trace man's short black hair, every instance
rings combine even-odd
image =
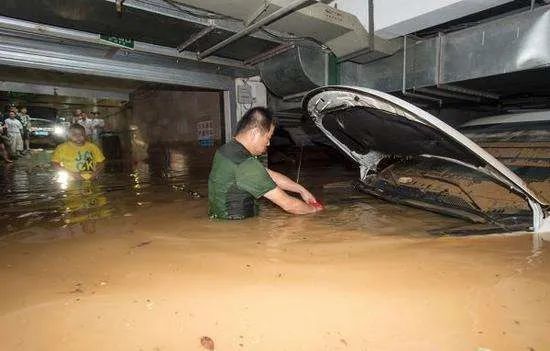
[[[263,133],[268,133],[271,127],[276,125],[276,121],[273,116],[273,113],[268,108],[262,107],[253,107],[248,110],[243,116],[240,120],[237,125],[236,131],[236,135],[250,130],[255,128],[259,128]]]
[[[73,129],[77,129],[80,130],[85,136],[85,129],[82,125],[77,123],[74,123],[70,125],[69,130]]]

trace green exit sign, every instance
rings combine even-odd
[[[120,46],[131,49],[135,48],[134,47],[134,40],[132,39],[123,38],[114,36],[110,36],[101,34],[100,37],[101,40],[104,41]]]

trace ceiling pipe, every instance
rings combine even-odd
[[[374,0],[368,0],[368,22],[369,30],[368,28],[369,34],[369,47],[372,52],[374,49],[374,43],[375,39],[374,34]]]
[[[203,59],[209,56],[230,44],[258,30],[262,27],[270,24],[301,8],[317,2],[320,0],[296,0],[284,7],[283,7],[259,20],[253,24],[234,34],[228,38],[213,46],[201,52],[197,55],[199,59]]]
[[[270,4],[270,2],[269,1],[265,1],[264,3],[247,18],[244,24],[246,25],[244,26],[249,26],[254,22],[269,8]]]
[[[338,64],[346,61],[354,60],[353,59],[370,53],[374,51],[375,42],[374,23],[374,0],[368,0],[368,26],[369,42],[368,47],[352,53],[343,56],[338,59]]]

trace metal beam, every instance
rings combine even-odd
[[[91,107],[116,108],[120,108],[127,102],[122,102],[114,101],[107,99],[103,100],[79,98],[80,99],[69,99],[72,101],[47,101],[47,99],[43,101],[39,98],[33,97],[31,101],[26,101],[27,106],[32,104],[32,106],[52,107],[61,110],[66,110],[72,108],[72,106],[80,107]],[[7,100],[0,97],[0,103],[4,102],[11,102],[11,100]]]
[[[42,95],[59,96],[79,97],[86,98],[107,99],[111,99],[129,101],[129,92],[119,92],[103,90],[87,89],[52,85],[1,81],[0,84],[0,90],[5,91],[10,91],[22,93],[38,94]]]
[[[318,0],[295,0],[287,6],[283,7],[242,30],[210,48],[198,54],[199,59],[203,59],[211,55],[221,49],[243,37],[256,31],[262,27],[274,22],[283,17],[299,9],[312,3],[318,2]]]
[[[211,26],[204,28],[198,32],[192,35],[184,42],[177,47],[178,52],[181,52],[201,38],[208,34],[216,28],[217,27]]]
[[[110,59],[94,57],[95,48],[86,48],[57,43],[25,40],[0,36],[0,65],[20,67],[105,77],[127,79],[143,82],[150,82],[192,87],[207,88],[218,90],[225,90],[234,89],[234,81],[231,77],[222,75],[177,68],[177,65],[169,66],[148,62],[147,57],[142,58],[142,63],[128,61],[123,58],[116,58]]]
[[[97,44],[108,46],[119,47],[99,39],[99,34],[80,31],[36,23],[12,18],[3,16],[0,16],[0,29],[10,30],[14,33],[29,33],[54,38],[74,40],[74,41]],[[165,56],[196,61],[198,60],[196,53],[189,51],[183,51],[179,53],[173,48],[156,45],[142,42],[134,42],[134,51],[160,55]],[[253,68],[244,65],[241,61],[217,57],[211,57],[201,61],[218,65],[248,69]]]
[[[256,20],[267,10],[270,5],[270,3],[269,1],[265,1],[263,4],[248,17],[245,22],[245,26],[249,26]]]
[[[374,50],[375,35],[374,32],[374,0],[368,0],[368,13],[369,41],[369,46],[370,50]]]

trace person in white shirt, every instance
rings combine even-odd
[[[82,125],[84,127],[85,131],[86,137],[91,138],[93,131],[94,120],[88,117],[87,113],[83,112],[80,114],[81,118],[78,122],[78,124]]]
[[[99,112],[92,112],[93,117],[92,122],[92,131],[91,138],[93,142],[99,145],[101,143],[100,139],[100,135],[103,130],[105,123],[103,119],[99,118]]]
[[[24,148],[25,152],[30,152],[30,131],[29,133],[31,126],[30,117],[27,112],[27,108],[25,107],[21,107],[20,112],[17,114],[18,118],[23,126],[22,134],[22,138],[24,143]]]
[[[9,116],[4,122],[10,142],[10,149],[12,156],[22,155],[23,149],[23,142],[22,138],[21,133],[23,129],[23,126],[20,121],[16,118],[16,114],[14,111],[10,111]]]
[[[78,123],[80,120],[82,116],[82,110],[80,109],[76,109],[73,114],[72,120],[70,122],[73,124]]]
[[[86,137],[93,142],[97,144],[100,144],[99,136],[105,124],[103,119],[96,118],[100,114],[97,112],[92,112],[95,118],[89,118],[87,113],[81,111],[80,116],[82,117],[78,120],[78,124],[82,125],[85,129]]]

